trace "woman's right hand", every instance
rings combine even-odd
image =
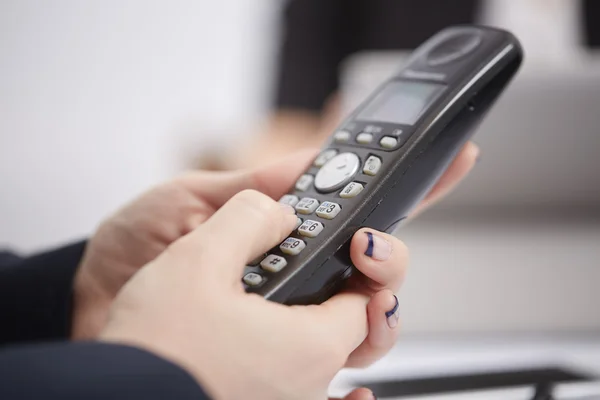
[[[279,399],[324,400],[331,380],[344,365],[364,365],[383,355],[393,343],[397,334],[397,301],[393,295],[402,279],[406,260],[406,249],[398,239],[372,230],[379,257],[365,255],[366,237],[365,232],[358,232],[353,239],[351,252],[354,263],[373,284],[367,291],[355,290],[339,294],[319,306],[284,306],[244,292],[239,278],[247,261],[282,241],[294,228],[297,219],[292,210],[255,191],[243,191],[233,197],[200,227],[172,244],[164,253],[141,269],[123,288],[112,307],[107,325],[100,336],[100,340],[123,343],[147,349],[178,364],[190,372],[214,399]],[[346,399],[365,400],[374,398],[370,392],[364,389],[353,392]]]

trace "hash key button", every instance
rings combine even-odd
[[[360,193],[364,188],[363,185],[357,182],[351,182],[340,192],[340,196],[343,198],[350,198],[354,197]]]
[[[260,264],[263,269],[270,272],[275,273],[280,271],[288,264],[284,257],[279,256],[271,254],[264,259]]]
[[[310,214],[314,212],[317,208],[319,204],[318,200],[311,198],[306,197],[301,200],[300,201],[296,206],[295,208],[298,213],[303,214]]]
[[[305,242],[299,239],[291,237],[288,237],[280,246],[281,252],[291,255],[296,255],[300,253],[306,246]]]
[[[381,167],[382,163],[381,159],[379,157],[371,155],[367,160],[363,168],[363,173],[367,175],[374,176],[378,173]]]
[[[336,203],[326,201],[321,204],[321,206],[316,210],[316,214],[320,217],[326,219],[332,219],[336,217],[339,213],[341,211],[341,207]]]
[[[303,236],[313,238],[319,235],[319,233],[324,229],[323,224],[317,221],[310,220],[306,220],[298,229],[298,233]]]

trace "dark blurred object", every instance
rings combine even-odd
[[[561,383],[567,383],[591,381],[593,377],[574,371],[557,367],[549,367],[537,369],[492,372],[473,374],[419,378],[407,380],[371,382],[358,382],[356,387],[367,387],[375,393],[378,399],[397,398],[404,396],[426,395],[481,390],[488,390],[526,386],[535,387],[535,393],[532,400],[553,399],[552,392],[555,385]]]
[[[457,0],[453,1],[425,0],[416,1],[400,0],[291,0],[288,5],[284,17],[284,37],[279,58],[279,74],[277,84],[275,103],[277,109],[301,109],[320,112],[329,96],[338,89],[340,63],[351,54],[364,50],[385,50],[412,49],[441,29],[453,24],[474,23],[478,10],[479,0]]]
[[[596,0],[584,0],[581,9],[584,35],[583,36],[584,42],[588,47],[597,49],[600,48],[600,1]]]

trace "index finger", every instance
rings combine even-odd
[[[206,201],[215,208],[219,208],[233,196],[242,190],[249,189],[261,192],[274,199],[278,199],[290,189],[298,178],[316,156],[317,149],[307,149],[292,154],[258,169],[222,172],[191,172],[178,178],[177,182],[184,185],[197,196]]]

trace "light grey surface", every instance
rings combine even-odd
[[[407,243],[411,254],[411,265],[404,285],[399,294],[403,324],[405,332],[474,332],[561,331],[600,330],[600,215],[591,213],[575,214],[549,215],[532,209],[507,211],[495,215],[486,210],[479,213],[469,209],[467,214],[434,211],[397,230],[395,234]]]

